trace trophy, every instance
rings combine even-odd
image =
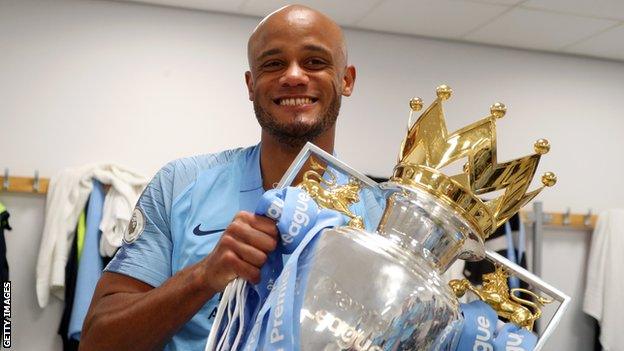
[[[551,149],[548,140],[540,139],[534,145],[535,154],[502,163],[497,162],[496,143],[496,120],[504,116],[507,108],[501,103],[493,104],[488,116],[453,133],[447,131],[442,103],[450,98],[452,89],[443,85],[436,89],[437,97],[412,125],[412,115],[423,108],[422,99],[411,99],[407,134],[401,146],[397,164],[389,181],[379,184],[312,144],[306,144],[278,184],[276,192],[297,190],[295,213],[310,209],[306,201],[313,202],[319,208],[337,211],[347,219],[346,225],[308,232],[292,253],[278,277],[254,288],[270,286],[268,296],[261,289],[254,301],[260,301],[261,308],[245,312],[248,283],[238,279],[226,288],[205,350],[237,350],[241,344],[244,350],[350,350],[361,351],[426,350],[456,350],[465,321],[457,298],[469,292],[492,307],[499,317],[530,331],[541,314],[540,306],[556,301],[560,304],[537,340],[535,350],[540,350],[559,322],[569,302],[569,297],[531,273],[499,255],[485,250],[484,240],[546,187],[556,184],[556,176],[548,171],[543,175],[541,188],[527,192],[541,157]],[[496,272],[485,274],[482,287],[473,286],[466,280],[454,280],[447,284],[441,276],[458,258],[473,261],[487,259],[496,264]],[[509,290],[506,279],[511,274],[530,284],[533,291],[518,288]],[[446,165],[467,160],[459,174],[445,174]],[[285,201],[280,199],[267,213],[286,213]],[[303,176],[300,184],[292,184],[306,162],[312,166]],[[301,215],[287,225],[306,223],[310,217]],[[335,212],[328,212],[342,221],[342,217]]]
[[[436,89],[437,97],[412,126],[411,117],[424,106],[421,99],[410,100],[411,112],[407,135],[402,143],[397,164],[389,181],[379,184],[313,145],[307,144],[278,184],[278,188],[290,186],[304,164],[312,157],[328,165],[323,169],[315,161],[299,185],[322,207],[339,211],[349,218],[348,225],[323,231],[308,262],[306,281],[297,283],[302,302],[298,311],[300,324],[296,334],[301,350],[455,350],[463,323],[457,297],[469,291],[493,307],[499,316],[528,329],[532,328],[543,304],[557,300],[559,306],[538,339],[536,350],[540,349],[557,325],[569,302],[569,297],[521,267],[484,248],[484,240],[547,186],[554,186],[556,176],[548,171],[542,177],[543,187],[527,192],[541,156],[549,151],[549,141],[540,138],[534,145],[535,154],[502,163],[497,162],[496,145],[496,120],[504,116],[507,108],[499,102],[491,106],[490,115],[453,133],[447,131],[442,103],[450,98],[452,90],[444,85]],[[466,280],[456,280],[448,284],[440,277],[457,259],[474,260],[488,259],[496,264],[497,270],[486,277],[483,288],[472,287]],[[365,228],[365,221],[350,209],[363,197],[379,206],[380,212],[365,214],[369,223],[377,224],[376,228]],[[510,273],[529,283],[538,294],[527,291],[509,291],[505,281]],[[441,171],[445,166],[466,158],[462,173],[450,175]],[[527,304],[516,296],[516,292],[531,293],[535,300]],[[344,184],[337,184],[334,172],[345,174],[350,180]]]

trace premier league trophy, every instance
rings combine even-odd
[[[389,182],[378,184],[311,144],[307,144],[277,187],[289,187],[303,165],[311,156],[327,164],[324,170],[316,162],[298,186],[306,191],[320,207],[339,211],[349,219],[347,225],[320,232],[304,266],[296,268],[306,273],[296,286],[300,302],[282,309],[292,308],[300,321],[291,334],[300,350],[352,350],[365,351],[388,350],[455,350],[464,323],[457,298],[468,290],[493,307],[499,316],[529,329],[540,314],[539,305],[556,300],[562,304],[538,340],[538,350],[562,316],[569,298],[537,277],[494,253],[485,253],[484,240],[539,193],[543,187],[555,185],[556,176],[549,172],[542,175],[542,188],[527,192],[541,156],[549,151],[549,142],[541,138],[534,144],[535,154],[502,163],[497,162],[496,145],[496,120],[505,116],[506,107],[499,103],[493,105],[488,116],[453,133],[447,131],[442,105],[452,95],[449,86],[439,86],[435,100],[409,128],[400,150],[398,163]],[[486,258],[494,261],[498,268],[479,289],[460,279],[447,284],[441,276],[457,259],[480,260]],[[532,294],[535,302],[523,303],[507,286],[507,273],[518,276],[551,299],[543,298],[524,289],[520,292]],[[462,158],[467,160],[459,174],[446,174],[441,169]],[[410,106],[413,113],[422,109],[421,99],[411,99]],[[339,185],[335,173],[346,175],[350,180]],[[358,202],[363,210],[359,216],[353,208]],[[379,209],[377,218],[372,210],[376,205]],[[279,301],[280,291],[275,298]]]

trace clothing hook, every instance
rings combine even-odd
[[[591,226],[592,222],[592,210],[591,207],[588,211],[588,212],[584,217],[584,225],[587,226]]]
[[[563,217],[562,224],[568,226],[566,225],[570,225],[571,221],[571,210],[569,206],[566,211],[563,215]]]
[[[9,178],[9,167],[5,168],[4,173],[3,186],[3,190],[7,191],[8,190],[10,185]]]
[[[40,185],[39,172],[38,170],[35,170],[33,184],[33,191],[36,193],[38,193],[40,189]]]

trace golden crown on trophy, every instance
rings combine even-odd
[[[496,145],[496,119],[504,117],[507,108],[501,103],[494,103],[490,109],[490,115],[453,133],[447,131],[442,103],[451,97],[452,91],[447,85],[441,85],[436,90],[437,98],[420,116],[414,124],[408,127],[408,133],[403,141],[399,155],[399,161],[394,169],[392,181],[421,189],[437,197],[458,212],[471,224],[481,237],[485,239],[539,193],[546,186],[553,186],[556,182],[556,176],[551,172],[544,173],[541,180],[544,186],[532,191],[526,192],[535,174],[541,156],[550,150],[550,143],[545,139],[539,139],[534,145],[535,154],[498,164]],[[468,160],[459,174],[449,175],[442,173],[442,168],[466,156]],[[410,120],[413,113],[422,109],[423,105],[421,98],[415,98],[410,101]],[[479,196],[503,189],[502,195],[485,200]]]

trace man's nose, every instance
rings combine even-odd
[[[309,78],[306,73],[305,70],[300,67],[298,63],[294,62],[288,66],[288,68],[280,79],[281,86],[288,86],[292,87],[302,85],[307,85],[309,81]]]

